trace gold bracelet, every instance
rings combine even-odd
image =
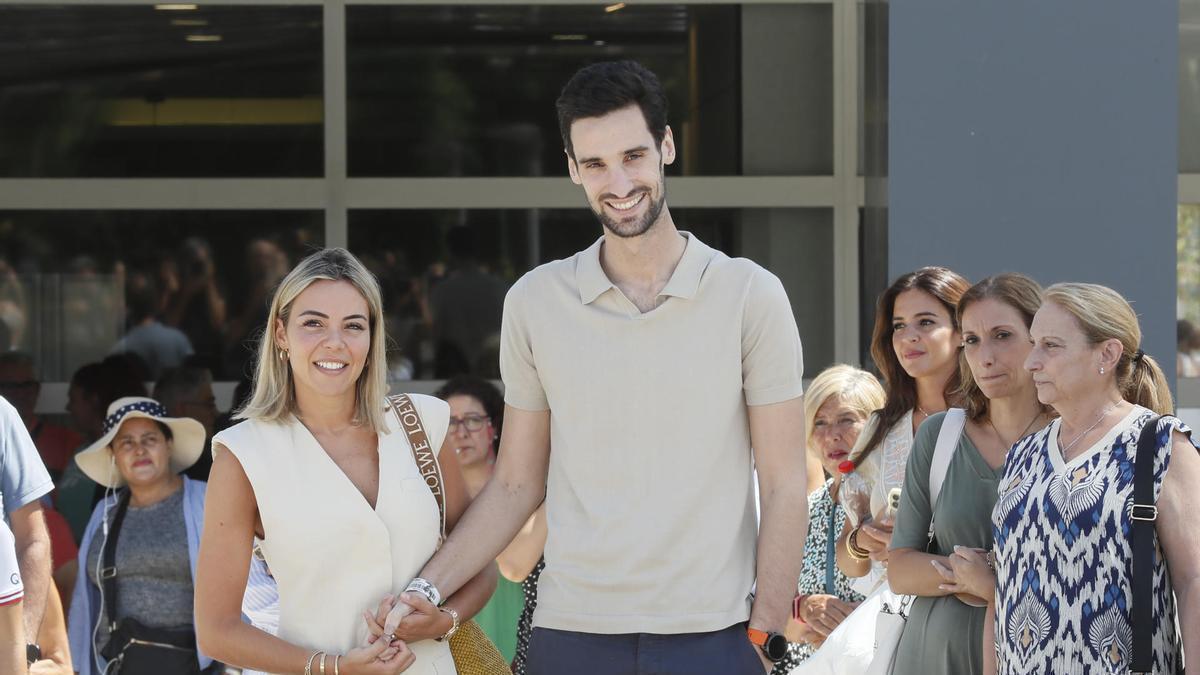
[[[339,666],[341,655],[335,655],[334,668],[334,675],[340,675]]]
[[[321,653],[320,650],[316,650],[309,657],[304,670],[304,675],[312,675],[312,664],[317,655]]]
[[[325,668],[326,658],[327,654],[325,652],[321,652],[321,656],[319,666],[320,675],[325,675]]]
[[[848,535],[846,541],[846,549],[849,556],[854,560],[860,562],[869,560],[870,556],[869,552],[857,545],[857,535],[860,529],[856,526]]]

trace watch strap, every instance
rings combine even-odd
[[[751,643],[761,647],[765,647],[770,636],[770,633],[752,628],[747,628],[747,634]]]

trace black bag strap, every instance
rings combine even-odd
[[[1133,479],[1134,487],[1133,502],[1130,515],[1132,560],[1130,622],[1132,629],[1132,651],[1130,669],[1131,673],[1150,673],[1152,669],[1154,628],[1152,614],[1154,601],[1153,586],[1155,566],[1155,529],[1158,512],[1154,496],[1154,461],[1157,454],[1157,428],[1162,416],[1155,416],[1147,421],[1142,429],[1137,445]]]
[[[119,496],[113,514],[113,519],[104,542],[102,553],[102,564],[99,574],[99,582],[102,587],[104,607],[111,631],[117,623],[116,611],[117,601],[117,589],[115,559],[118,536],[129,504],[130,496],[129,490],[123,490]]]

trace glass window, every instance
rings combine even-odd
[[[1180,204],[1178,209],[1177,267],[1178,281],[1177,310],[1177,377],[1182,378],[1200,378],[1200,204]],[[1200,399],[1189,401],[1190,407],[1200,407]]]
[[[607,12],[604,5],[515,5],[461,6],[352,6],[347,8],[349,174],[353,176],[532,176],[565,174],[565,163],[554,105],[562,86],[577,69],[595,60],[636,59],[658,74],[670,98],[670,121],[681,157],[668,172],[689,175],[731,175],[741,173],[741,96],[739,7],[732,5],[633,5]]]
[[[526,271],[545,262],[568,257],[594,243],[602,231],[591,212],[581,209],[466,209],[460,210],[355,210],[350,212],[349,246],[377,274],[383,287],[389,335],[396,349],[389,357],[392,380],[440,379],[467,372],[498,379],[498,342],[503,300],[509,286]],[[814,374],[833,360],[833,310],[828,298],[832,284],[832,209],[672,209],[677,226],[727,254],[752,258],[778,275],[788,290],[804,342],[807,369]]]
[[[200,6],[190,10],[168,11],[150,6],[70,6],[50,7],[0,7],[0,177],[75,177],[320,176],[323,171],[322,35],[320,7],[278,7]]]
[[[1179,73],[1179,172],[1184,173],[1200,173],[1200,0],[1180,0],[1180,19],[1179,48],[1180,52]]]
[[[0,332],[6,347],[32,352],[43,381],[67,381],[78,367],[120,350],[138,354],[146,380],[183,361],[209,367],[218,379],[236,380],[248,373],[249,345],[262,329],[273,286],[309,248],[323,243],[323,214],[317,211],[0,211]]]

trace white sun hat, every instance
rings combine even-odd
[[[105,487],[122,488],[126,482],[114,465],[110,445],[125,420],[138,417],[158,421],[170,428],[173,437],[170,464],[171,470],[175,473],[181,472],[193,465],[204,451],[206,435],[203,425],[195,419],[167,417],[165,406],[153,399],[144,397],[123,397],[110,404],[104,423],[104,433],[100,438],[75,456],[75,460],[82,472],[94,481]]]

